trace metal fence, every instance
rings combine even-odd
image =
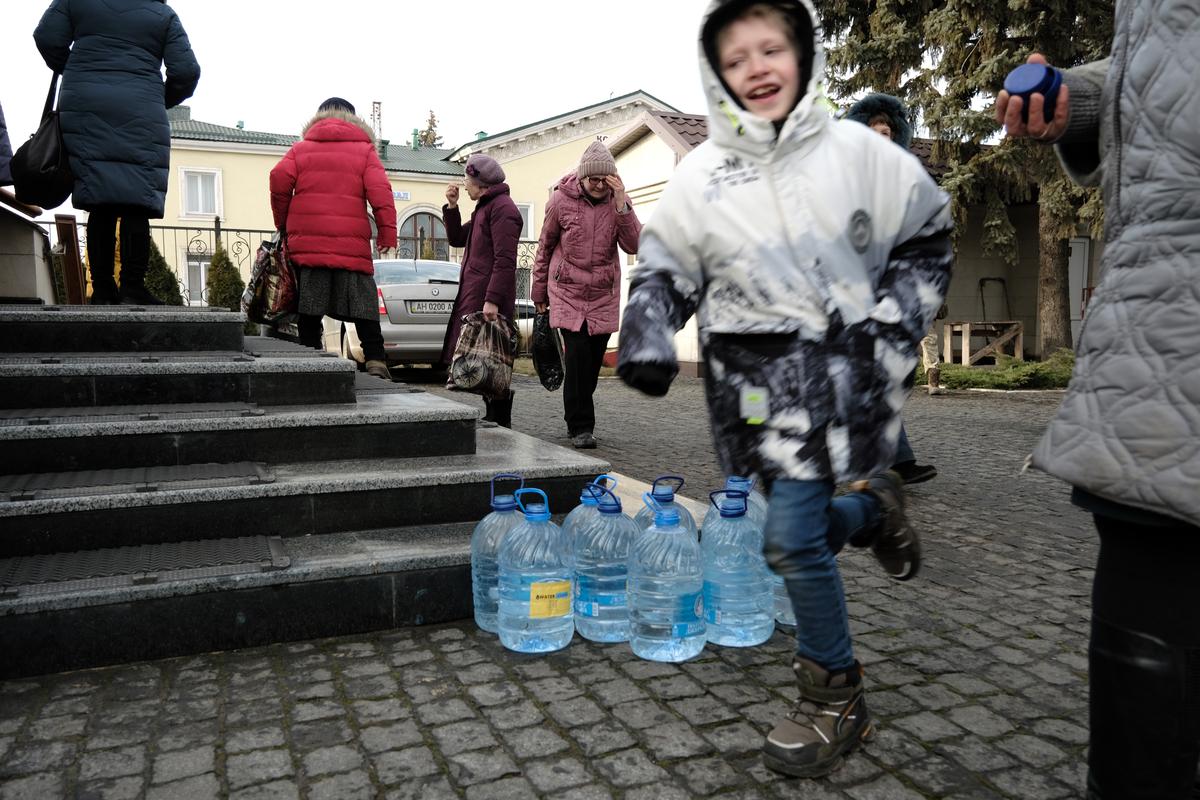
[[[185,304],[204,305],[206,301],[207,270],[215,251],[218,240],[244,280],[248,279],[255,255],[261,242],[275,235],[274,230],[225,228],[218,218],[211,227],[172,226],[150,226],[151,238],[169,267],[175,273]],[[534,240],[523,240],[518,244],[516,277],[517,299],[530,301],[532,273],[538,242]],[[447,248],[439,257],[456,263],[461,263],[462,249]],[[86,261],[87,238],[86,225],[80,225],[78,231],[80,254]],[[52,222],[42,222],[54,245],[58,243],[55,227]],[[400,258],[412,258],[411,252],[401,252]]]

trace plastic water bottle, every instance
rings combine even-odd
[[[537,489],[521,489],[513,493],[525,519],[510,531],[501,542],[498,558],[499,572],[499,601],[498,618],[499,638],[504,647],[518,652],[533,653],[560,650],[569,643],[574,633],[572,606],[573,553],[571,544],[560,527],[550,521],[550,509],[545,493]],[[535,493],[541,501],[523,505],[522,496]]]
[[[672,475],[664,475],[655,479],[652,485],[651,495],[656,503],[656,508],[677,510],[681,525],[691,533],[695,539],[699,537],[697,525],[691,514],[680,504],[676,503],[676,493],[682,489],[685,483],[683,477]],[[640,531],[646,530],[653,524],[655,509],[648,506],[641,509],[634,518],[635,523]]]
[[[471,570],[475,621],[481,629],[493,633],[498,631],[497,615],[499,598],[497,557],[500,545],[505,535],[523,520],[513,494],[497,495],[495,489],[497,480],[508,479],[520,481],[520,489],[524,484],[523,477],[513,474],[499,474],[491,480],[491,512],[478,523],[474,530],[471,541]]]
[[[588,517],[575,528],[575,596],[574,613],[576,629],[582,637],[599,642],[621,642],[630,639],[629,610],[627,600],[627,580],[630,545],[638,536],[638,530],[632,519],[623,513],[620,500],[608,489],[591,484],[586,491],[599,496],[596,515]]]
[[[739,490],[748,492],[749,508],[747,514],[759,527],[765,529],[767,510],[767,500],[755,487],[755,479],[738,476],[732,476],[727,479],[725,490]],[[782,576],[770,572],[774,597],[774,610],[776,623],[794,627],[795,619],[792,603]],[[716,508],[710,508],[704,520],[703,530],[707,529],[711,520],[720,517]]]
[[[599,498],[603,493],[598,493],[590,490],[594,485],[611,490],[616,489],[617,480],[606,474],[598,476],[581,490],[580,503],[568,513],[562,524],[562,529],[573,543],[575,539],[575,532],[576,526],[585,520],[598,516],[597,506]]]
[[[628,583],[632,650],[639,657],[654,661],[681,662],[698,655],[707,643],[703,603],[703,576],[699,544],[690,530],[682,526],[678,506],[673,507],[656,509],[651,526],[636,537],[631,550]],[[643,498],[652,508],[655,502],[648,492]]]
[[[746,647],[758,645],[770,638],[775,626],[773,590],[769,572],[763,554],[763,531],[748,515],[749,503],[747,493],[739,490],[725,490],[711,493],[712,504],[718,512],[718,518],[705,526],[701,548],[704,574],[704,600],[708,641],[725,646]]]

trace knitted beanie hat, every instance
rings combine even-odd
[[[599,176],[612,175],[618,173],[615,161],[607,147],[601,141],[594,141],[587,148],[582,155],[578,170],[578,175],[580,179],[592,176]]]
[[[470,156],[465,164],[465,174],[482,184],[490,186],[504,182],[506,178],[505,172],[498,162],[493,158],[484,154],[477,153]]]

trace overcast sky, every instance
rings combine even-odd
[[[461,0],[442,4],[373,0],[340,0],[315,6],[275,0],[169,0],[188,33],[203,72],[196,94],[187,102],[196,120],[275,133],[297,133],[323,99],[334,94],[350,100],[367,120],[374,100],[382,101],[383,137],[403,141],[435,111],[447,146],[463,145],[480,129],[494,133],[640,89],[685,112],[705,113],[695,46],[699,18],[708,0],[615,0],[589,4],[559,0]],[[50,0],[4,0],[3,24],[0,28],[0,97],[14,149],[32,133],[39,118],[50,76],[31,36]]]

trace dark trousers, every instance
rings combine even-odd
[[[355,319],[349,321],[354,324],[362,346],[364,359],[368,361],[376,360],[386,361],[381,325],[378,319]],[[298,323],[301,344],[318,349],[323,349],[322,335],[323,331],[322,321],[323,317],[315,315],[298,314]]]
[[[1140,525],[1096,514],[1095,520],[1101,543],[1093,589],[1092,633],[1089,649],[1090,697],[1089,798],[1096,800],[1168,800],[1197,797],[1197,774],[1200,752],[1200,529],[1180,523],[1172,527]]]
[[[94,288],[113,288],[115,262],[116,230],[118,218],[120,222],[121,284],[130,289],[144,286],[144,279],[148,268],[150,239],[149,218],[145,211],[112,206],[96,208],[90,212],[87,227],[87,255]]]
[[[594,432],[595,424],[595,411],[593,398],[610,334],[589,335],[586,321],[579,332],[560,329],[564,343],[564,380],[562,385],[564,406],[564,416],[570,436]]]

